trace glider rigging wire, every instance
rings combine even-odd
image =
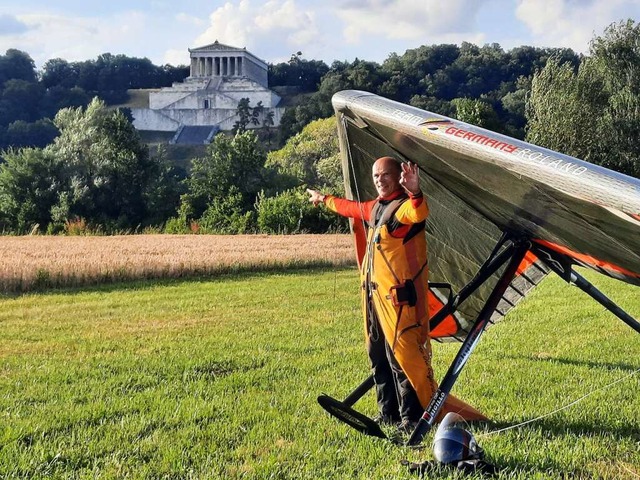
[[[568,404],[561,407],[553,411],[530,420],[521,423],[485,433],[476,435],[479,438],[500,433],[517,428],[541,420],[554,414],[569,408],[595,393],[601,390],[604,390],[633,376],[640,373],[640,368],[625,376],[610,383],[593,390]]]

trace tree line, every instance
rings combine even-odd
[[[400,55],[393,54],[381,65],[365,61],[325,63],[303,60],[299,51],[287,62],[269,67],[276,82],[296,89],[305,100],[285,112],[276,149],[268,151],[247,128],[252,118],[250,105],[239,105],[240,119],[233,134],[217,134],[204,156],[192,160],[188,177],[181,178],[162,149],[151,155],[124,113],[110,108],[98,98],[59,109],[49,122],[56,132],[46,144],[5,150],[0,168],[0,231],[7,233],[101,231],[105,233],[150,229],[154,231],[223,233],[327,231],[345,229],[343,221],[311,207],[305,199],[305,185],[340,194],[342,186],[331,94],[343,89],[362,89],[519,138],[635,176],[640,176],[638,138],[640,131],[640,25],[630,20],[613,24],[591,41],[589,54],[581,57],[569,50],[521,47],[505,52],[496,44],[479,47],[472,44],[423,46]],[[54,71],[65,72],[61,62],[34,77],[33,63],[25,55],[10,51],[0,59],[0,78],[6,78],[6,61],[20,78],[7,78],[1,85],[3,103],[6,89],[13,88],[14,80],[39,84],[45,93],[61,83],[52,81]],[[76,78],[70,89],[87,93],[77,82],[81,75],[57,78]],[[136,79],[120,80],[119,86],[138,85]]]
[[[128,99],[127,90],[139,88],[157,88],[170,85],[175,81],[182,81],[190,72],[185,66],[174,67],[169,65],[156,66],[149,60],[105,53],[92,60],[71,62],[58,58],[48,60],[40,71],[36,70],[34,61],[28,53],[9,48],[4,55],[0,55],[0,150],[12,147],[43,147],[48,144],[59,134],[52,120],[60,109],[68,107],[86,107],[95,96],[111,104],[124,102]]]
[[[181,178],[177,168],[168,161],[163,147],[152,155],[127,117],[121,110],[109,108],[104,101],[94,98],[86,108],[81,107],[61,109],[52,121],[60,134],[48,146],[11,149],[4,152],[5,161],[0,166],[0,232],[20,234],[39,232],[53,234],[119,233],[148,231],[174,233],[274,233],[317,232],[344,229],[345,223],[322,211],[312,208],[304,198],[300,175],[311,184],[323,183],[327,189],[338,192],[341,178],[334,118],[312,122],[281,151],[267,153],[254,131],[239,128],[235,134],[217,134],[203,157],[193,158],[189,176]],[[304,162],[304,169],[297,168]]]

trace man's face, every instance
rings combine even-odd
[[[379,196],[382,197],[387,197],[401,188],[399,181],[400,181],[400,172],[395,162],[383,159],[379,159],[374,164],[372,171],[374,183]]]

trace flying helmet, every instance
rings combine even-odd
[[[438,428],[435,435],[433,448],[435,457],[438,462],[444,464],[456,464],[459,462],[471,460],[481,460],[484,456],[484,451],[477,443],[475,439],[471,433],[465,429],[466,423],[463,417],[458,414],[453,412],[448,412],[445,416]]]

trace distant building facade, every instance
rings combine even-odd
[[[279,126],[284,109],[279,107],[280,97],[268,88],[268,67],[266,63],[246,50],[222,44],[216,41],[212,44],[190,50],[190,76],[180,83],[176,83],[172,86],[149,92],[149,108],[131,108],[134,121],[134,125],[138,130],[173,131],[178,136],[185,127],[210,127],[214,130],[232,130],[234,124],[238,119],[236,115],[238,104],[242,98],[249,98],[249,107],[255,107],[260,102],[264,109],[258,126],[250,125],[246,128],[256,128],[262,126],[265,116],[272,112],[273,126]]]

